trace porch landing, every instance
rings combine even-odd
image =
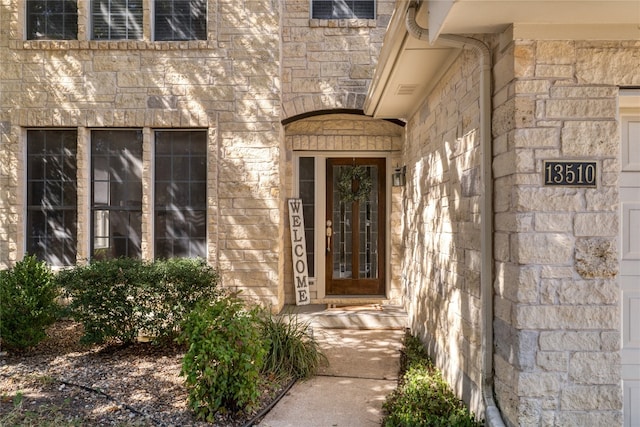
[[[297,306],[289,305],[284,307],[281,313],[285,315],[289,314],[297,316],[298,320],[302,322],[308,322],[313,329],[344,329],[367,330],[403,330],[407,328],[407,313],[400,306],[394,306],[373,304],[361,305],[341,305],[313,304],[304,306]]]

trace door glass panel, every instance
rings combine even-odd
[[[376,166],[367,166],[368,174],[372,182],[372,189],[368,196],[366,201],[360,203],[359,212],[360,217],[359,226],[360,239],[359,240],[359,278],[378,278],[378,273],[377,271],[378,261],[377,257],[378,253],[378,196],[378,171]]]
[[[370,190],[365,194],[359,194],[360,185],[359,174],[353,173],[353,166],[347,165],[333,165],[333,201],[332,220],[333,234],[332,238],[333,274],[333,279],[348,278],[378,278],[378,229],[379,225],[378,210],[378,167],[374,165],[358,166],[365,171],[362,176],[369,184]],[[345,197],[344,188],[348,186],[350,180],[353,191],[352,197]],[[352,201],[354,195],[361,195]]]

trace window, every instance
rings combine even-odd
[[[91,12],[93,31],[93,39],[100,40],[135,39],[141,39],[143,28],[143,15],[142,0],[93,0]]]
[[[77,135],[75,130],[28,130],[27,135],[27,215],[26,222],[27,252],[32,254],[54,266],[73,265],[76,261],[77,225],[77,205],[76,186],[77,176],[76,157]]]
[[[188,257],[206,257],[207,157],[207,135],[205,131],[155,131],[155,258]]]
[[[315,220],[315,158],[311,157],[301,157],[299,160],[299,195],[302,200],[303,206],[303,211],[305,227],[305,232],[307,255],[307,265],[309,277],[315,277],[315,242],[314,226]]]
[[[77,39],[77,4],[75,0],[27,0],[27,11],[26,15],[27,27],[27,39],[31,40],[48,39]]]
[[[206,40],[207,36],[206,31],[206,22],[207,0],[155,0],[155,40]]]
[[[312,0],[312,10],[311,17],[315,19],[375,19],[375,0]]]
[[[92,143],[91,159],[92,163],[92,198],[91,202],[92,212],[92,257],[98,259],[121,257],[141,257],[142,177],[142,130],[96,130],[91,133]]]

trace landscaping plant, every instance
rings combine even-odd
[[[18,349],[23,349],[34,346],[46,337],[46,328],[56,321],[59,313],[59,307],[57,300],[59,293],[57,286],[52,279],[53,275],[46,263],[39,261],[34,255],[27,255],[11,269],[0,271],[0,337],[3,347]]]
[[[90,264],[59,272],[56,279],[70,301],[67,309],[70,316],[84,325],[85,334],[81,340],[85,343],[102,343],[114,339],[124,343],[131,343],[141,334],[149,335],[156,341],[169,339],[178,335],[180,326],[199,300],[213,300],[218,292],[219,274],[202,260],[190,259],[178,259],[150,262],[129,258],[94,261]]]
[[[183,360],[181,375],[185,375],[185,381],[188,391],[188,401],[197,418],[212,422],[215,413],[220,410],[231,410],[249,409],[257,402],[259,395],[258,383],[266,352],[267,344],[259,325],[260,308],[247,309],[243,301],[233,296],[222,296],[217,301],[199,303],[189,316],[179,341],[187,343],[188,349]]]
[[[383,421],[383,426],[388,427],[474,427],[483,426],[482,422],[476,420],[475,417],[455,395],[443,378],[441,372],[431,363],[422,344],[418,339],[407,334],[402,362],[401,375],[398,388],[390,394],[383,405],[386,415]]]
[[[321,351],[317,342],[314,338],[308,322],[299,322],[296,316],[277,316],[266,314],[262,322],[263,335],[269,338],[268,352],[265,361],[264,371],[277,377],[308,378],[315,375],[321,365],[327,363],[326,357]]]

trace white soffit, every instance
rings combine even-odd
[[[640,0],[433,0],[420,2],[416,18],[420,26],[429,28],[429,41],[418,41],[407,34],[404,23],[409,0],[396,0],[396,7],[387,31],[379,60],[365,104],[365,113],[380,118],[409,118],[458,54],[460,50],[438,47],[436,37],[443,34],[457,34],[468,35],[484,33],[501,33],[511,26],[514,39],[640,40]]]
[[[438,26],[429,30],[439,34],[458,34],[491,33],[500,32],[512,23],[527,24],[598,25],[614,24],[621,25],[640,25],[640,1],[635,0],[473,0],[447,0],[443,3],[451,3],[448,13],[445,17],[438,20],[430,19],[429,24]],[[436,0],[429,3],[430,14],[432,9],[442,9],[442,0]]]

